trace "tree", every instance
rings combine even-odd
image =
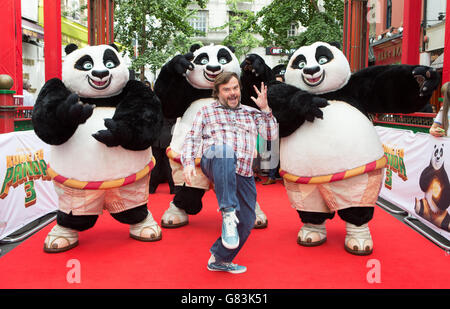
[[[258,46],[262,43],[254,36],[257,34],[253,27],[257,20],[256,14],[250,10],[242,9],[239,8],[239,4],[243,2],[248,2],[248,0],[227,0],[226,2],[229,8],[229,21],[216,29],[222,29],[229,28],[229,35],[223,40],[222,45],[231,46],[235,48],[235,54],[238,59],[249,52],[253,48]]]
[[[195,11],[189,10],[188,6],[194,3],[198,4],[201,8],[205,7],[207,0],[116,0],[114,13],[115,23],[114,27],[115,35],[115,40],[123,46],[125,52],[133,58],[132,63],[132,68],[140,70],[140,79],[145,80],[145,65],[149,65],[151,71],[154,73],[172,56],[176,53],[184,50],[193,43],[191,38],[196,32],[189,24],[188,19]]]
[[[271,4],[263,8],[256,16],[258,22],[253,25],[253,31],[260,34],[264,39],[263,43],[267,46],[275,46],[280,47],[286,50],[296,49],[303,45],[307,45],[319,41],[333,41],[342,42],[343,30],[344,0],[328,0],[324,1],[325,12],[321,12],[316,0],[274,0]],[[308,29],[304,32],[294,35],[287,35],[292,25],[298,25],[300,24]]]

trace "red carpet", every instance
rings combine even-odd
[[[68,252],[57,254],[45,254],[42,249],[45,236],[54,224],[46,227],[0,259],[0,289],[60,289],[91,289],[128,288],[141,289],[284,289],[384,288],[450,289],[450,257],[442,250],[378,207],[370,226],[375,245],[374,254],[364,257],[350,255],[344,249],[345,225],[338,216],[328,223],[328,241],[320,247],[307,248],[297,245],[296,238],[301,223],[295,210],[290,207],[284,188],[279,181],[276,185],[262,186],[260,181],[257,185],[259,203],[269,218],[269,225],[267,229],[253,231],[244,248],[234,262],[247,266],[249,270],[245,274],[234,275],[226,273],[210,272],[206,269],[206,263],[210,256],[208,249],[219,235],[221,221],[213,191],[206,192],[204,199],[204,208],[200,214],[190,217],[190,225],[177,229],[163,229],[163,240],[153,243],[144,243],[128,238],[128,227],[117,222],[106,213],[101,216],[93,228],[80,234],[80,245]],[[150,195],[149,207],[158,223],[172,197],[168,192],[168,185],[160,185],[156,194]],[[73,259],[79,260],[81,283],[69,283],[66,278],[72,266],[66,264]],[[369,283],[367,277],[373,278],[373,265],[369,262],[374,259],[378,262],[381,283]]]

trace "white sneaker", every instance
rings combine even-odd
[[[239,245],[239,236],[237,228],[239,221],[236,215],[236,210],[230,211],[222,211],[222,234],[221,236],[222,240],[222,244],[228,249],[236,249]]]
[[[268,221],[266,216],[264,212],[262,211],[258,202],[257,201],[255,207],[255,211],[256,217],[254,227],[255,229],[259,229],[266,228],[268,224]]]
[[[71,249],[78,245],[78,231],[68,228],[63,227],[57,224],[52,229],[48,234],[44,242],[44,251],[48,253],[57,253],[66,251]]]
[[[303,225],[298,234],[297,243],[301,245],[310,247],[314,246],[318,246],[326,242],[327,238],[325,223],[317,225],[315,224],[310,224],[308,223]]]
[[[169,208],[166,210],[161,219],[161,226],[165,228],[175,228],[183,226],[188,224],[189,221],[187,213],[182,209],[179,208],[175,206],[175,205],[171,200]]]
[[[367,223],[360,226],[357,226],[350,223],[346,222],[346,227],[347,233],[345,239],[345,247],[346,251],[352,254],[358,255],[362,255],[362,256],[371,254],[373,251],[373,243],[368,225]]]
[[[153,217],[149,210],[147,217],[141,222],[136,224],[130,225],[130,237],[137,240],[149,242],[157,241],[162,239],[162,234],[161,229],[157,223],[153,218]]]

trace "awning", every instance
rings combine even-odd
[[[443,53],[431,63],[431,67],[436,68],[434,69],[438,69],[443,68],[444,58],[444,53]]]
[[[39,25],[35,23],[22,18],[22,34],[25,35],[36,38],[40,39],[44,39],[44,28]]]

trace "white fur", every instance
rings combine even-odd
[[[324,42],[317,42],[310,45],[299,48],[292,56],[287,66],[285,77],[285,82],[289,84],[311,93],[320,94],[337,90],[346,85],[351,75],[350,66],[344,54],[339,49]],[[316,48],[321,45],[325,46],[332,51],[334,58],[330,62],[320,65],[317,61],[315,57]],[[303,54],[306,58],[307,64],[304,69],[293,68],[292,64],[299,54]],[[320,77],[325,74],[323,82],[316,86],[311,86],[305,83],[302,77]],[[321,70],[312,76],[307,75],[303,72],[306,67],[314,67],[315,66],[319,66]]]
[[[294,175],[308,177],[326,175],[344,171],[367,164],[382,157],[384,152],[378,136],[371,122],[358,110],[345,102],[337,101],[329,101],[330,105],[322,109],[324,114],[322,119],[315,119],[313,123],[307,121],[291,135],[281,139],[280,152],[280,168]]]
[[[195,117],[197,113],[202,107],[213,103],[216,100],[212,98],[207,98],[205,99],[200,99],[193,102],[183,115],[183,116],[178,118],[176,123],[174,129],[172,140],[170,146],[172,150],[181,155],[183,145],[186,135],[192,127],[193,122]],[[201,149],[198,150],[201,151]]]
[[[114,96],[120,93],[125,86],[129,79],[129,71],[122,58],[114,48],[108,45],[99,45],[97,46],[89,46],[73,51],[65,57],[62,68],[62,80],[66,87],[72,92],[77,93],[80,97],[97,98]],[[92,75],[92,70],[109,70],[110,76],[104,78],[104,80],[112,77],[111,82],[107,88],[102,90],[95,89],[89,84],[88,79],[91,78],[97,81],[101,79]],[[109,49],[113,51],[121,62],[118,66],[111,69],[106,68],[103,62],[103,54],[106,49]],[[88,71],[79,70],[74,67],[76,61],[85,55],[89,55],[94,61],[93,68]]]
[[[206,64],[202,65],[198,64],[194,64],[194,68],[191,72],[189,69],[186,73],[187,80],[194,88],[203,89],[213,89],[214,81],[208,80],[205,76],[205,74],[214,74],[216,75],[222,72],[235,72],[240,76],[241,71],[239,62],[235,55],[228,47],[221,45],[211,45],[206,46],[202,47],[194,51],[194,58],[203,53],[207,53],[210,61]],[[224,64],[219,63],[218,55],[218,51],[223,48],[226,49],[230,54],[232,56],[232,60],[228,63]],[[207,65],[214,66],[221,66],[220,70],[216,72],[212,72],[207,70]]]
[[[439,170],[442,166],[444,162],[444,157],[443,153],[441,155],[441,148],[443,152],[444,145],[442,144],[440,145],[436,145],[434,146],[434,150],[432,155],[431,162],[432,165],[435,170]]]
[[[129,176],[134,173],[144,168],[147,163],[151,160],[152,153],[151,148],[140,151],[132,151],[124,149],[120,146],[114,147],[108,147],[101,143],[91,136],[99,130],[106,129],[104,125],[104,118],[112,118],[116,108],[97,107],[85,124],[81,124],[73,135],[66,143],[56,146],[52,146],[51,153],[50,166],[58,173],[65,177],[72,178],[82,181],[100,181],[111,180]]]

